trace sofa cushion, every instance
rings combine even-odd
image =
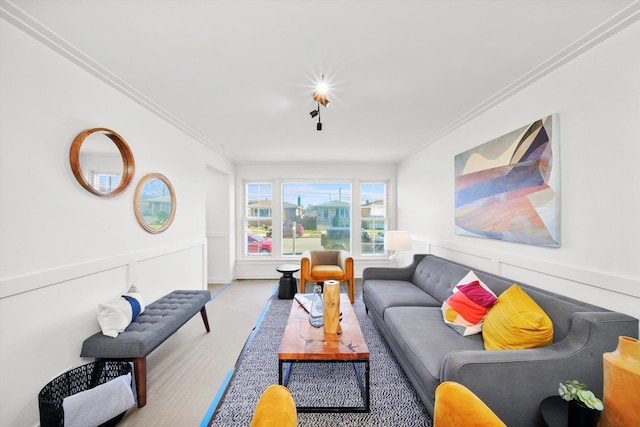
[[[311,251],[311,266],[320,265],[340,265],[339,258],[339,251]]]
[[[551,344],[553,340],[553,325],[550,318],[530,296],[515,283],[499,296],[497,302],[489,311],[484,321],[483,334],[484,346],[486,350],[520,349],[539,347]]]
[[[418,287],[429,294],[438,301],[438,306],[441,306],[444,301],[451,295],[453,289],[465,275],[469,272],[469,268],[462,265],[449,262],[441,258],[431,256],[427,256],[422,259],[416,267],[413,275],[411,281]]]
[[[384,320],[385,325],[393,337],[398,348],[408,365],[403,367],[412,380],[420,383],[421,389],[427,390],[431,398],[435,398],[435,389],[439,385],[442,365],[446,355],[453,351],[476,350],[484,350],[481,335],[476,335],[464,337],[456,333],[443,323],[440,307],[417,307],[391,307],[386,310]]]
[[[401,306],[417,306],[440,307],[441,303],[428,294],[423,291],[410,282],[399,280],[367,280],[363,286],[363,293],[365,294],[368,308],[384,317],[385,310],[390,307]],[[375,289],[375,292],[367,292],[369,288]]]
[[[344,276],[344,272],[340,266],[336,265],[317,265],[312,267],[311,272],[311,277],[322,277],[327,280],[336,279],[342,279]]]
[[[479,280],[473,271],[470,271],[459,283],[454,289],[452,295],[442,304],[442,310],[444,322],[450,327],[463,336],[473,335],[481,332],[482,328],[483,320],[489,308],[495,304],[497,298],[493,292],[483,283]]]

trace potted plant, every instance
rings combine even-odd
[[[600,413],[603,409],[603,403],[592,391],[588,390],[587,385],[576,380],[571,380],[559,384],[558,392],[561,398],[569,402],[568,416],[568,423],[569,427],[595,427],[597,423]]]

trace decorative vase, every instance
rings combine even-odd
[[[640,342],[633,337],[620,336],[617,348],[612,352],[603,354],[603,378],[604,410],[598,427],[635,427],[640,426]]]
[[[321,286],[316,284],[314,287],[314,291],[312,297],[311,305],[309,313],[309,321],[311,325],[318,328],[323,326],[324,307],[323,302],[322,295]]]
[[[588,407],[576,400],[570,400],[568,406],[568,427],[596,427],[600,415],[600,411]]]
[[[333,280],[329,280],[324,282],[323,300],[324,304],[324,311],[323,315],[324,319],[324,327],[325,333],[338,333],[340,310],[340,282]]]

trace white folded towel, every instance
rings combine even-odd
[[[76,394],[63,399],[64,421],[64,427],[94,427],[104,423],[135,405],[135,401],[131,387],[131,374],[126,374],[118,377],[112,380],[88,390],[80,392]]]

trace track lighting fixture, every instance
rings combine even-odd
[[[330,101],[326,98],[326,94],[324,93],[317,92],[313,94],[313,99],[326,108],[330,103]]]
[[[322,124],[320,120],[320,105],[318,102],[317,108],[309,113],[312,119],[313,118],[318,117],[318,121],[316,129],[318,130],[316,131],[321,131],[322,129]]]
[[[322,131],[322,125],[320,115],[320,105],[327,108],[330,103],[326,96],[328,90],[328,86],[324,81],[324,75],[322,75],[322,80],[320,84],[318,84],[317,90],[313,94],[313,98],[317,103],[317,108],[309,113],[312,118],[318,117],[318,122],[316,127],[317,131]]]

